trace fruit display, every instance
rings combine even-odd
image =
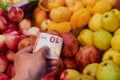
[[[56,69],[52,72],[50,72],[42,76],[43,77],[39,80],[120,80],[120,0],[35,0],[35,1],[36,3],[32,8],[30,7],[31,3],[21,6],[12,6],[13,2],[18,5],[21,2],[14,2],[15,0],[11,3],[12,2],[3,2],[8,4],[9,6],[6,5],[2,3],[0,3],[0,80],[8,80],[13,78],[15,74],[14,67],[14,57],[17,52],[22,49],[28,46],[34,46],[39,33],[43,32],[61,37],[63,39],[63,43],[61,51],[60,57],[57,62]],[[34,1],[34,0],[30,0],[30,1]],[[27,0],[25,0],[26,3]]]

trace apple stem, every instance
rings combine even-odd
[[[104,63],[104,66],[108,65],[106,64],[108,63]]]

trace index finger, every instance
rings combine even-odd
[[[33,46],[29,46],[27,47],[26,47],[18,51],[17,53],[32,53],[33,49]]]

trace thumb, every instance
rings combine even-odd
[[[45,58],[46,54],[50,51],[49,47],[45,46],[41,48],[36,52],[33,54],[37,56],[40,58]]]
[[[33,47],[34,46],[29,46],[27,47],[26,47],[18,51],[17,53],[32,53]]]

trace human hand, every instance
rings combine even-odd
[[[51,66],[50,67],[46,67],[46,63],[46,61],[45,57],[49,50],[49,48],[47,47],[43,47],[36,52],[34,53],[32,53],[33,49],[33,48],[34,47],[31,46],[27,47],[21,50],[16,53],[14,62],[15,72],[15,78],[14,76],[13,80],[40,80],[40,77],[45,74],[46,71],[50,71],[55,69],[55,66],[57,62],[56,60],[50,61],[47,62],[48,63],[47,66]]]

